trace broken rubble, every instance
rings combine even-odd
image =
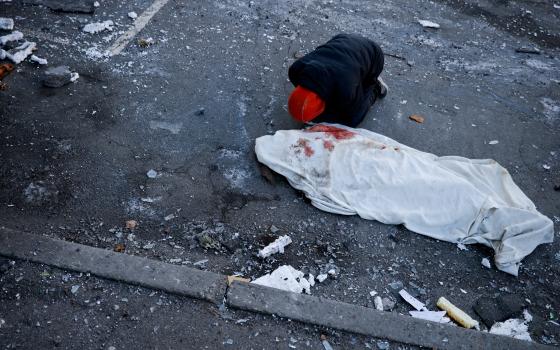
[[[425,28],[430,28],[439,29],[440,27],[441,26],[437,23],[427,20],[418,20],[418,23],[422,25]]]
[[[521,313],[526,304],[522,298],[516,295],[507,294],[503,295],[500,295],[496,297],[479,297],[473,306],[473,309],[478,316],[482,319],[483,323],[490,327],[497,322],[502,322]]]
[[[48,64],[48,61],[46,59],[42,58],[39,57],[35,55],[31,55],[30,60],[39,64],[40,65],[44,65]]]
[[[56,88],[61,87],[72,82],[72,73],[68,66],[60,66],[52,68],[46,70],[43,75],[42,82],[44,86],[49,87]]]
[[[6,56],[8,59],[12,60],[15,64],[19,64],[20,63],[28,57],[36,48],[36,43],[26,41],[21,45],[15,48],[15,52],[14,53],[8,52]]]
[[[281,236],[273,242],[268,245],[258,252],[258,256],[262,258],[266,258],[274,254],[279,253],[284,253],[284,248],[288,245],[292,243],[292,242],[291,238],[287,235],[283,235],[285,236]]]
[[[485,268],[491,269],[491,265],[489,259],[485,258],[484,257],[481,261],[482,266],[487,267]]]
[[[93,0],[34,0],[24,0],[23,3],[30,5],[40,5],[45,6],[49,8],[54,11],[60,12],[79,13],[86,13],[90,14],[94,12],[95,8]]]
[[[132,11],[127,14],[129,18],[134,19],[136,19],[138,16],[136,12]]]
[[[446,313],[446,311],[430,311],[424,310],[426,311],[409,311],[410,315],[415,318],[441,323],[446,323],[451,322],[449,318],[445,317]]]
[[[425,304],[424,304],[415,298],[406,291],[406,290],[403,289],[399,291],[399,295],[413,307],[418,311],[421,311],[426,310]]]
[[[503,322],[498,322],[494,324],[491,328],[489,332],[495,334],[507,336],[522,340],[528,341],[532,341],[528,329],[528,324],[532,319],[532,317],[525,309],[524,314],[524,319],[510,319]]]
[[[107,30],[112,31],[113,29],[114,22],[111,20],[107,20],[102,22],[90,23],[84,26],[82,30],[85,32],[93,34]]]
[[[260,277],[251,282],[252,283],[265,286],[283,290],[298,293],[304,292],[308,294],[311,294],[309,281],[304,278],[304,273],[295,269],[289,265],[282,265],[271,273]]]
[[[13,31],[12,33],[2,36],[0,36],[0,45],[4,46],[5,45],[9,42],[14,41],[18,41],[22,39],[23,39],[23,33],[19,31]]]
[[[10,18],[8,18],[0,17],[0,30],[13,30],[14,26],[14,20]]]

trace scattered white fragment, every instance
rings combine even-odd
[[[326,339],[325,339],[321,341],[324,348],[324,350],[333,350],[333,348],[330,344]]]
[[[94,34],[103,31],[107,30],[112,31],[113,29],[114,22],[111,20],[107,20],[103,22],[91,23],[90,23],[84,26],[83,31],[89,33]]]
[[[182,259],[180,258],[173,258],[169,260],[169,263],[181,263],[182,261]]]
[[[376,291],[370,291],[369,293],[371,297],[373,297],[378,294],[377,293]]]
[[[556,4],[553,4],[553,7],[556,9],[560,9],[560,5]]]
[[[308,279],[308,281],[311,287],[313,287],[315,284],[315,277],[314,275],[310,273]]]
[[[132,19],[136,19],[138,16],[136,12],[132,11],[128,13],[128,17]]]
[[[379,296],[375,296],[374,301],[375,308],[380,311],[383,311],[383,302],[381,297]]]
[[[482,266],[487,267],[485,268],[491,269],[491,265],[489,259],[485,258],[483,258],[481,262]]]
[[[325,281],[328,277],[328,275],[326,274],[319,274],[316,278],[319,283],[321,283]]]
[[[192,264],[195,266],[201,266],[206,264],[209,260],[208,259],[205,259],[198,261]]]
[[[511,337],[522,340],[531,341],[532,340],[528,331],[528,320],[518,319],[510,319],[503,322],[496,322],[491,328],[489,332],[493,334],[503,335]]]
[[[9,53],[5,55],[16,64],[20,63],[28,57],[36,49],[36,45],[34,42],[30,42],[26,41],[26,42],[16,48],[15,50],[20,50],[13,54]]]
[[[148,250],[154,248],[155,244],[153,243],[147,243],[149,244],[145,244],[142,248]]]
[[[4,319],[0,319],[0,328],[6,324],[6,321]]]
[[[495,145],[499,143],[499,141],[497,140],[492,140],[491,142],[490,140],[488,144],[491,145]]]
[[[336,270],[335,269],[331,269],[327,271],[328,275],[333,276],[337,275],[336,274]]]
[[[76,82],[79,77],[79,73],[75,72],[72,72],[71,74],[70,81],[74,83]]]
[[[17,41],[23,39],[23,33],[19,31],[14,31],[10,34],[4,35],[5,36],[0,36],[0,45],[7,45],[5,44],[11,41]]]
[[[2,60],[6,58],[7,56],[7,52],[5,50],[1,49],[0,50],[0,60]]]
[[[155,170],[151,169],[146,173],[148,174],[146,174],[148,178],[152,178],[152,179],[157,177],[158,173]]]
[[[467,294],[468,292],[463,289],[460,288],[460,290],[463,294]]]
[[[415,298],[406,291],[406,290],[403,289],[399,291],[399,295],[413,307],[418,311],[426,310],[425,304],[424,304]]]
[[[420,24],[425,28],[430,28],[439,29],[440,27],[441,26],[437,23],[427,20],[418,20],[419,24]]]
[[[551,168],[549,165],[545,164],[543,164],[543,168],[546,170],[550,170]]]
[[[86,56],[91,59],[98,59],[103,58],[108,56],[108,52],[100,52],[96,46],[93,47],[87,48],[85,51]]]
[[[167,221],[171,220],[177,217],[176,216],[175,214],[170,214],[166,216],[165,215],[164,220]]]
[[[260,277],[250,283],[266,286],[291,292],[300,293],[304,292],[310,295],[310,285],[307,279],[304,278],[303,272],[299,271],[288,265],[282,265],[271,273]]]
[[[462,243],[458,243],[457,245],[458,249],[463,250],[468,250],[468,248],[463,244]]]
[[[533,320],[533,316],[528,312],[529,311],[525,309],[523,312],[523,315],[526,322],[531,322]]]
[[[10,18],[8,18],[0,17],[0,29],[3,30],[13,30],[14,26],[14,20]]]
[[[93,5],[95,7],[99,7],[100,5],[101,4],[97,1],[95,1]]]
[[[284,248],[292,242],[291,238],[287,235],[283,235],[285,236],[281,236],[258,252],[258,256],[262,258],[266,258],[274,254],[279,253],[284,253]]]
[[[410,315],[415,318],[441,323],[447,323],[450,321],[449,318],[445,317],[446,311],[409,311]]]
[[[71,292],[72,294],[76,294],[78,290],[80,287],[80,285],[73,285],[71,288]]]
[[[47,59],[41,58],[35,55],[31,55],[30,60],[39,64],[40,65],[45,65],[49,62],[46,60]]]

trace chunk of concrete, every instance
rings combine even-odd
[[[486,326],[490,327],[497,322],[501,322],[514,317],[520,315],[525,305],[524,301],[520,296],[508,294],[506,295],[501,295],[494,298],[490,297],[480,297],[475,303],[473,307],[474,311],[478,314]]]
[[[72,78],[72,73],[68,66],[59,66],[53,68],[47,69],[44,73],[42,80],[43,85],[47,87],[58,88],[70,83]]]

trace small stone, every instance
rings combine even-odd
[[[390,311],[394,308],[396,303],[392,300],[386,297],[384,297],[383,299],[382,297],[383,309],[386,311]]]
[[[136,19],[138,16],[136,12],[132,11],[127,14],[129,18],[134,19]]]
[[[396,291],[398,291],[404,288],[403,282],[399,281],[397,281],[389,284],[390,288]]]
[[[418,23],[422,25],[424,28],[428,28],[439,29],[440,27],[441,26],[437,23],[427,20],[418,20]]]
[[[543,168],[546,170],[550,170],[551,168],[549,165],[545,164],[543,164]]]
[[[270,228],[270,232],[274,234],[278,232],[279,231],[280,231],[275,225],[271,225]]]
[[[113,29],[114,22],[111,20],[107,20],[103,22],[91,23],[90,23],[84,26],[82,30],[87,33],[94,34],[107,30],[112,31]]]
[[[325,281],[328,277],[328,275],[326,274],[319,274],[316,278],[319,283],[321,283]]]
[[[149,250],[154,248],[155,244],[153,243],[147,243],[149,244],[145,244],[142,248],[146,250]]]
[[[491,140],[493,141],[489,141],[488,144],[491,145],[495,145],[499,143],[499,141],[497,140]]]
[[[155,170],[151,169],[146,173],[148,174],[146,174],[148,178],[152,178],[152,179],[157,177],[158,173]]]
[[[202,107],[198,109],[194,114],[197,116],[201,116],[205,114],[205,109]]]
[[[483,297],[479,298],[475,303],[473,307],[474,311],[478,314],[484,323],[490,328],[495,322],[501,322],[514,317],[521,313],[526,304],[520,296],[509,294],[505,295],[501,295],[495,298]]]
[[[228,339],[224,341],[224,344],[227,345],[233,345],[234,343],[235,342],[231,339]]]
[[[489,260],[490,259],[484,258],[483,258],[481,262],[481,264],[485,267],[489,269],[491,269],[491,264]]]
[[[389,349],[389,343],[385,341],[377,341],[376,345],[379,350],[385,350]]]
[[[68,66],[59,66],[45,70],[42,80],[43,85],[47,87],[56,88],[61,87],[72,82],[72,73]]]
[[[72,294],[76,294],[78,290],[81,287],[78,285],[73,285],[71,288],[71,292]]]

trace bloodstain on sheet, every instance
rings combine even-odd
[[[309,144],[309,140],[302,138],[300,138],[297,145],[300,147],[303,147],[304,153],[307,157],[311,157],[315,152],[314,151]]]
[[[329,151],[333,151],[335,146],[333,142],[329,140],[323,140],[323,147]]]
[[[307,132],[323,132],[334,137],[335,139],[340,140],[344,140],[353,138],[357,134],[353,132],[345,129],[344,129],[333,126],[319,124],[305,130]]]

